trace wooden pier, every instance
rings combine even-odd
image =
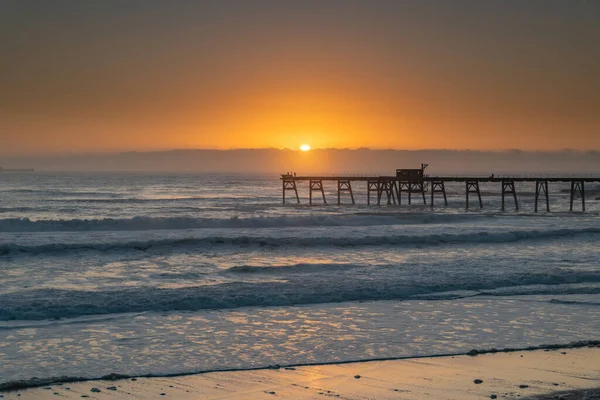
[[[286,193],[291,191],[296,202],[300,204],[300,198],[298,192],[299,183],[309,181],[309,202],[312,206],[314,199],[313,191],[322,199],[322,203],[327,204],[324,187],[326,182],[335,182],[337,186],[337,205],[342,204],[342,194],[348,194],[352,204],[356,204],[353,189],[353,183],[366,182],[367,204],[388,205],[402,205],[402,194],[406,194],[408,205],[412,204],[414,194],[422,199],[423,204],[427,204],[426,192],[430,192],[430,205],[433,209],[436,195],[443,196],[444,205],[448,205],[446,187],[446,182],[465,183],[465,190],[466,210],[470,208],[473,196],[477,201],[480,209],[483,205],[480,187],[480,183],[498,183],[501,196],[501,207],[504,212],[507,204],[514,203],[514,208],[517,212],[520,207],[517,195],[517,188],[516,183],[535,183],[535,202],[534,211],[538,213],[540,200],[545,207],[546,212],[550,212],[550,204],[549,183],[570,183],[570,211],[574,211],[575,199],[579,196],[581,200],[581,212],[586,210],[585,183],[600,182],[600,177],[563,176],[559,177],[531,176],[522,177],[510,176],[492,176],[486,177],[464,176],[427,176],[422,173],[426,165],[421,168],[421,174],[401,173],[408,171],[420,171],[418,170],[397,170],[396,176],[298,176],[287,174],[281,175],[283,194],[283,203],[286,204]]]

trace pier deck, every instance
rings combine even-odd
[[[517,182],[534,182],[538,181],[559,182],[584,181],[585,182],[600,182],[600,177],[588,176],[517,176],[496,176],[492,177],[472,176],[460,176],[439,175],[435,176],[426,176],[422,179],[426,182],[436,181],[453,182],[478,181],[479,182],[499,182],[510,180]],[[340,180],[361,181],[365,182],[367,181],[380,179],[389,180],[401,181],[402,179],[395,176],[382,176],[346,175],[332,176],[328,175],[318,176],[290,176],[282,175],[281,179],[289,180],[302,181],[318,180],[325,181],[336,181]]]

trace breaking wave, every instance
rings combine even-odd
[[[110,218],[96,219],[40,220],[32,220],[28,218],[14,218],[0,219],[0,232],[100,231],[129,231],[162,230],[219,228],[275,228],[298,227],[333,226],[361,226],[434,223],[445,223],[467,221],[472,221],[473,215],[436,214],[420,213],[387,213],[383,214],[367,213],[363,214],[323,215],[293,217],[283,216],[278,217],[218,218],[166,217],[160,218],[143,216],[123,219]]]
[[[143,251],[158,250],[167,248],[171,250],[179,248],[204,248],[224,245],[237,246],[279,247],[288,246],[302,247],[331,246],[345,247],[394,245],[431,246],[450,244],[509,243],[527,240],[547,239],[600,234],[600,228],[585,228],[581,229],[533,230],[518,230],[503,232],[493,232],[483,231],[459,234],[399,235],[368,236],[360,237],[305,236],[291,237],[256,236],[236,236],[232,237],[222,236],[173,238],[153,240],[131,241],[75,243],[53,243],[37,245],[26,245],[10,243],[6,244],[0,244],[0,255],[32,254],[36,255],[50,253],[58,254],[76,251],[97,251],[101,252],[118,251]]]
[[[283,306],[354,301],[399,300],[444,300],[485,295],[490,296],[519,296],[525,294],[555,295],[570,294],[600,294],[600,272],[579,272],[560,270],[524,274],[512,273],[496,277],[487,276],[483,278],[475,274],[454,274],[441,282],[417,276],[379,274],[368,279],[357,279],[354,273],[339,273],[334,281],[331,277],[331,271],[322,266],[323,274],[317,275],[299,274],[287,276],[285,280],[254,282],[228,282],[220,284],[173,288],[141,287],[106,290],[37,289],[20,292],[0,294],[0,320],[35,320],[82,317],[91,315],[175,311],[195,311],[205,309],[227,309],[245,307]],[[265,273],[275,273],[274,268],[267,268]],[[239,273],[239,269],[228,272]],[[340,269],[339,264],[331,267]]]

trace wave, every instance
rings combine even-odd
[[[38,210],[38,208],[28,207],[0,207],[0,213],[17,212],[25,212]]]
[[[197,248],[227,245],[234,246],[281,247],[286,246],[305,247],[328,246],[347,247],[370,246],[400,246],[404,245],[415,246],[433,246],[451,244],[509,243],[527,240],[552,239],[586,235],[595,235],[600,234],[600,228],[584,228],[582,229],[563,229],[542,231],[536,230],[519,230],[503,232],[493,232],[483,231],[460,234],[400,235],[353,237],[312,236],[292,237],[256,236],[237,236],[233,237],[221,236],[173,238],[159,240],[77,243],[53,243],[37,245],[24,245],[11,243],[5,244],[0,244],[0,255],[11,255],[26,254],[37,255],[50,253],[59,254],[76,251],[97,251],[101,252],[120,251],[145,251],[167,249],[171,251],[180,248]]]
[[[424,213],[388,213],[379,215],[371,213],[365,214],[327,215],[294,217],[282,216],[278,217],[220,218],[162,217],[150,217],[142,216],[122,219],[116,218],[89,219],[49,220],[34,220],[27,218],[16,218],[0,219],[0,232],[38,232],[61,231],[125,231],[224,228],[301,227],[324,226],[361,226],[384,225],[430,223],[443,223],[469,221],[478,216],[470,215],[434,214]]]
[[[29,194],[29,193],[41,196],[49,197],[58,196],[103,196],[107,197],[118,198],[119,194],[111,192],[105,191],[96,191],[92,190],[88,191],[83,190],[79,191],[68,190],[54,189],[30,189],[23,188],[19,189],[6,190],[8,193],[25,194]]]
[[[312,264],[304,263],[295,264],[278,266],[260,266],[246,265],[231,267],[225,270],[224,273],[243,274],[273,274],[306,273],[329,273],[339,271],[346,271],[354,269],[366,268],[370,266],[340,263],[336,264],[324,264],[318,263]]]
[[[18,321],[19,322],[11,321],[10,325],[0,325],[0,331],[14,330],[36,328],[45,328],[63,325],[74,325],[94,323],[100,323],[118,320],[122,319],[133,318],[137,316],[143,315],[143,313],[127,313],[123,314],[104,314],[88,316],[76,317],[71,319],[65,320],[56,319],[52,320],[40,320],[33,323],[30,320]]]
[[[0,219],[0,232],[70,232],[93,231],[134,231],[235,228],[277,228],[300,227],[371,226],[465,223],[477,221],[483,219],[488,220],[505,217],[502,213],[452,214],[425,212],[408,212],[404,211],[392,212],[362,212],[343,214],[329,214],[302,216],[274,216],[214,218],[180,217],[159,217],[139,216],[128,218],[68,219],[48,219],[10,218]],[[258,210],[263,207],[252,204],[226,208],[231,211],[241,211],[245,212]],[[533,214],[517,214],[510,217],[535,218],[548,218],[548,216]],[[192,210],[207,211],[220,211],[222,207],[213,209],[204,207],[199,207]],[[556,213],[551,216],[563,217],[572,214]],[[26,209],[0,209],[4,210],[14,211]]]
[[[171,203],[191,201],[203,201],[213,199],[220,199],[221,201],[229,199],[238,199],[235,197],[225,197],[217,195],[211,196],[205,195],[207,196],[186,197],[152,198],[61,198],[48,200],[57,203],[95,203],[118,204],[134,204],[138,203],[142,204],[149,203]],[[260,199],[260,197],[257,197],[253,200]]]
[[[386,361],[449,357],[466,356],[474,357],[482,354],[508,353],[545,350],[545,351],[596,347],[600,347],[600,340],[582,340],[576,342],[556,344],[546,344],[522,347],[509,347],[498,349],[494,348],[486,349],[473,349],[468,352],[440,353],[413,356],[379,357],[334,361],[268,365],[245,368],[217,368],[174,373],[132,375],[116,373],[94,377],[68,376],[57,376],[45,378],[39,378],[35,377],[28,379],[3,382],[0,381],[0,391],[12,391],[56,384],[83,382],[98,380],[109,381],[137,378],[159,378],[178,377],[218,372],[255,371],[259,370],[331,365],[340,365],[381,361]]]
[[[600,302],[594,301],[583,301],[573,300],[555,299],[551,299],[547,302],[554,304],[573,305],[583,305],[596,306],[600,306]]]
[[[404,300],[446,300],[477,296],[521,296],[525,294],[547,294],[555,296],[567,294],[600,294],[600,271],[594,272],[558,270],[524,274],[517,272],[496,277],[482,277],[476,274],[459,274],[442,282],[415,276],[380,274],[358,279],[355,273],[339,273],[333,281],[329,270],[321,274],[288,274],[284,280],[270,280],[258,282],[229,282],[211,285],[190,286],[174,288],[140,287],[127,287],[116,290],[103,290],[35,289],[0,294],[0,320],[36,320],[70,318],[95,315],[148,312],[193,311],[205,309],[227,309],[245,307],[284,306],[355,301]]]

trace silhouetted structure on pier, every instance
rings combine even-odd
[[[575,198],[579,195],[581,199],[581,210],[585,212],[585,182],[600,182],[600,177],[580,177],[574,176],[556,177],[533,176],[521,177],[497,176],[481,177],[459,176],[431,176],[424,174],[428,164],[422,164],[420,169],[396,169],[396,176],[297,176],[293,174],[285,174],[281,175],[283,191],[283,203],[286,204],[286,192],[293,191],[296,202],[300,204],[300,198],[298,192],[298,182],[309,181],[309,204],[313,205],[313,192],[319,192],[324,204],[327,204],[324,188],[324,182],[333,181],[337,182],[337,205],[342,203],[342,193],[349,193],[352,204],[355,204],[352,182],[366,182],[367,194],[367,204],[371,205],[372,193],[376,199],[376,204],[402,205],[402,193],[407,193],[408,204],[412,204],[412,194],[418,194],[422,198],[423,204],[427,204],[426,191],[430,191],[430,204],[433,209],[436,194],[441,194],[444,200],[444,204],[448,206],[446,187],[445,183],[452,182],[465,182],[466,210],[470,208],[470,195],[477,196],[479,208],[483,208],[483,204],[480,187],[480,183],[496,182],[501,184],[501,207],[504,212],[506,208],[507,196],[513,199],[515,210],[519,211],[519,205],[516,186],[516,182],[536,182],[534,211],[538,213],[540,197],[545,199],[546,212],[550,212],[549,189],[549,182],[570,182],[570,211],[574,209]]]

